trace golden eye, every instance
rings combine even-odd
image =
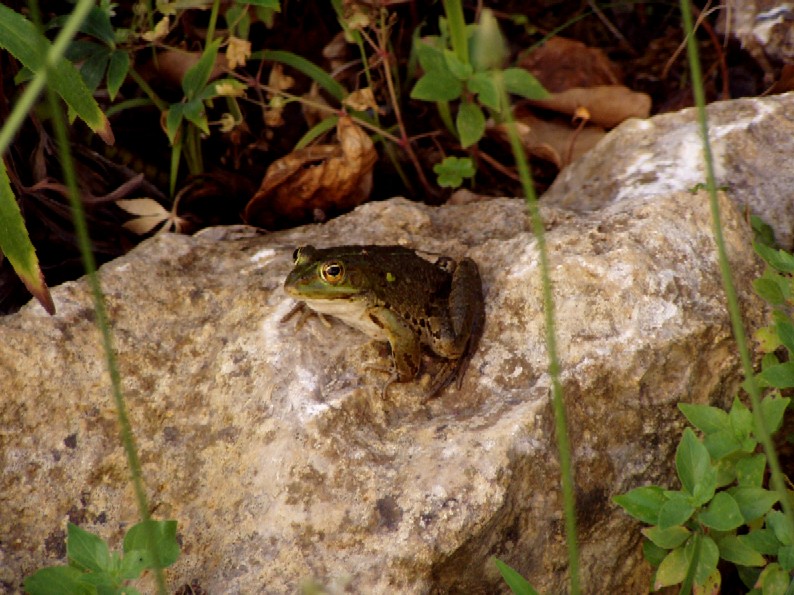
[[[345,272],[344,270],[344,266],[341,262],[335,261],[329,261],[331,262],[324,263],[321,268],[321,275],[323,280],[331,284],[338,284],[343,280]]]

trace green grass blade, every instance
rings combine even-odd
[[[33,96],[25,101],[30,104],[22,108],[26,115],[36,97],[43,87],[45,63],[48,67],[48,84],[86,124],[109,144],[113,144],[113,137],[109,122],[92,96],[75,67],[67,60],[62,57],[67,44],[80,25],[73,20],[82,20],[85,15],[79,16],[82,3],[78,3],[71,18],[67,22],[54,44],[36,30],[35,26],[20,14],[0,4],[0,47],[8,51],[23,64],[36,74],[28,89]],[[4,152],[7,143],[0,142],[0,153]],[[92,3],[87,3],[89,11]]]
[[[285,64],[301,72],[310,78],[334,97],[341,102],[348,94],[345,88],[334,79],[330,75],[308,60],[291,52],[276,50],[264,50],[262,56],[264,59]]]
[[[6,256],[17,274],[31,293],[41,304],[49,314],[55,314],[55,307],[42,273],[36,256],[35,249],[30,241],[22,215],[12,190],[4,162],[0,158],[0,251]]]
[[[492,558],[504,580],[515,595],[538,595],[538,593],[524,577],[514,569],[497,558]]]
[[[680,5],[684,27],[687,37],[687,50],[693,85],[693,89],[705,160],[707,188],[709,193],[714,235],[718,251],[720,269],[734,336],[741,359],[745,381],[743,385],[747,391],[751,400],[756,435],[763,446],[771,471],[772,484],[780,497],[789,531],[794,533],[794,511],[775,449],[764,423],[760,405],[760,393],[755,377],[735,288],[729,263],[722,228],[712,153],[708,135],[708,127],[702,78],[696,38],[694,30],[691,6],[689,0],[680,0]]]
[[[328,131],[336,127],[339,119],[338,116],[332,116],[321,121],[306,132],[299,140],[296,144],[293,150],[298,150],[304,148],[316,138]]]

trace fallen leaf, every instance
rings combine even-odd
[[[590,48],[583,43],[562,37],[554,37],[521,59],[518,65],[532,73],[550,93],[554,93],[577,87],[588,87],[619,84],[623,81],[619,68],[609,60],[599,48]]]
[[[555,164],[560,170],[591,149],[607,133],[602,129],[595,126],[586,126],[581,130],[572,128],[569,122],[557,119],[549,120],[539,118],[530,113],[516,113],[516,127],[523,146],[527,153],[541,159]],[[508,142],[507,131],[504,125],[494,125],[491,130],[500,136],[503,141]]]
[[[328,214],[350,210],[367,199],[372,188],[372,171],[377,159],[377,153],[369,136],[349,117],[340,117],[337,126],[338,145],[318,145],[295,151],[271,164],[259,189],[246,206],[243,217],[247,223],[270,229],[324,218]]]
[[[630,117],[646,118],[650,115],[651,99],[647,94],[635,92],[621,85],[609,85],[586,88],[572,88],[562,92],[554,93],[547,99],[533,100],[526,100],[533,105],[568,115],[575,116],[578,110],[586,109],[589,114],[591,122],[606,128],[612,128]]]
[[[165,223],[157,233],[163,233],[168,231],[173,227],[178,233],[181,228],[181,219],[154,200],[149,198],[138,198],[118,200],[114,203],[128,213],[139,216],[124,223],[123,227],[140,236],[150,232],[159,225]]]

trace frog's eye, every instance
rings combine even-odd
[[[321,276],[323,280],[331,284],[338,284],[343,280],[345,272],[343,263],[337,261],[330,261],[323,264],[321,268]]]
[[[294,250],[292,257],[294,263],[297,263],[301,253],[301,248],[299,247]]]

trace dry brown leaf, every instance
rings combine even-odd
[[[372,171],[378,156],[370,137],[349,117],[340,117],[337,127],[338,145],[319,145],[295,151],[271,164],[259,189],[246,206],[243,219],[250,224],[270,229],[321,218],[328,214],[349,210],[367,200],[372,186]]]
[[[522,143],[527,153],[541,159],[555,164],[560,170],[591,149],[606,134],[603,129],[593,126],[586,126],[580,131],[571,127],[568,122],[556,120],[550,121],[538,118],[531,114],[517,116],[516,126]],[[492,128],[507,143],[507,132],[504,125],[497,125]]]
[[[527,100],[530,104],[573,116],[582,108],[586,109],[590,116],[590,121],[606,128],[611,128],[631,117],[646,118],[650,115],[651,99],[647,94],[635,92],[621,85],[611,85],[586,88],[574,88],[561,92],[552,94],[549,98],[538,100]]]
[[[157,233],[164,233],[173,228],[179,233],[181,226],[181,219],[166,209],[158,202],[149,198],[139,198],[135,199],[124,199],[115,201],[115,204],[128,213],[139,216],[124,223],[123,227],[138,235],[143,235],[150,232],[159,225],[165,223]]]
[[[343,103],[354,110],[361,111],[365,111],[371,109],[375,111],[380,111],[371,88],[367,87],[353,92],[349,96],[344,99]]]
[[[231,70],[239,66],[245,66],[247,59],[251,57],[251,42],[249,41],[232,36],[230,36],[225,54],[228,66]]]
[[[550,92],[555,93],[575,87],[588,87],[619,84],[623,81],[618,67],[610,61],[600,49],[588,47],[581,42],[561,37],[554,37],[519,61],[520,66],[530,71],[543,85]]]
[[[152,61],[152,65],[160,76],[170,84],[177,87],[180,86],[184,76],[187,71],[198,62],[201,57],[202,53],[168,49],[158,54],[156,60]],[[215,63],[211,72],[210,80],[213,80],[222,74],[226,63],[226,59],[225,55],[219,54],[216,58]]]

